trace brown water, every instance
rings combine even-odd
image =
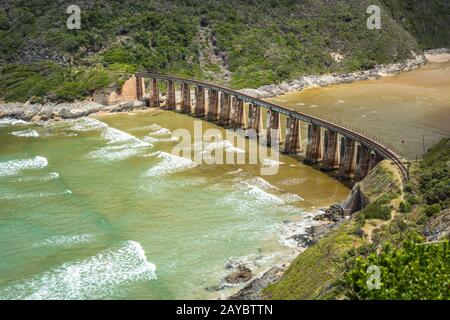
[[[397,149],[399,153],[410,159],[422,156],[423,151],[435,144],[441,139],[450,136],[450,62],[443,63],[431,63],[419,69],[406,73],[377,80],[362,81],[349,84],[342,84],[321,88],[308,89],[302,92],[290,93],[276,98],[275,101],[287,105],[296,110],[325,116],[365,131],[370,135],[376,136]]]

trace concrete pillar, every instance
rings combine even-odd
[[[234,130],[241,129],[245,129],[246,127],[246,121],[244,105],[244,101],[240,98],[234,97],[233,102],[233,106],[231,114],[231,125]]]
[[[249,115],[248,128],[251,129],[255,130],[257,134],[259,134],[262,128],[262,118],[261,107],[257,105],[251,104],[249,106]]]
[[[317,125],[313,124],[308,124],[308,142],[306,152],[306,156],[304,162],[308,164],[316,164],[320,162],[322,158],[321,131],[321,127]]]
[[[219,124],[225,126],[226,126],[230,125],[230,121],[231,103],[231,97],[230,95],[225,93],[221,93],[220,106]]]
[[[322,166],[322,170],[327,171],[332,171],[338,169],[339,165],[338,152],[339,151],[338,144],[338,135],[335,131],[326,130],[324,134],[324,152]]]
[[[159,108],[160,106],[159,93],[158,82],[156,78],[152,79],[152,87],[151,98],[151,102],[150,106],[152,107]]]
[[[191,101],[190,86],[188,83],[184,83],[184,81],[181,85],[182,94],[182,98],[181,111],[183,113],[187,113],[187,114],[191,113]]]
[[[379,162],[383,160],[383,158],[377,154],[373,152],[372,154],[371,152],[370,159],[370,170],[372,170]]]
[[[169,80],[167,81],[166,100],[165,109],[168,110],[176,110],[176,102],[175,89],[175,85],[173,80]]]
[[[301,150],[301,142],[300,123],[298,119],[287,117],[286,133],[285,142],[285,147],[283,151],[284,153],[289,154],[297,154],[302,151]]]
[[[275,140],[278,144],[282,144],[283,143],[281,135],[280,122],[280,114],[277,112],[272,110],[268,110],[267,113],[267,146],[272,146],[272,138],[275,134]]]
[[[207,116],[207,120],[210,121],[217,121],[219,118],[219,101],[218,91],[216,90],[209,90],[208,109]]]
[[[136,100],[141,100],[143,97],[145,93],[145,82],[143,77],[137,76],[136,77]]]
[[[196,89],[196,101],[194,111],[194,115],[197,117],[204,117],[206,113],[205,106],[205,90],[203,87],[199,86],[197,86]]]
[[[363,145],[358,145],[357,151],[356,170],[355,177],[355,181],[359,181],[363,179],[368,174],[370,167],[370,158],[371,150],[367,147]]]
[[[355,169],[355,141],[349,138],[343,137],[341,139],[341,157],[340,161],[338,178],[341,180],[349,180],[351,179]]]

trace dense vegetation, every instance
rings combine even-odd
[[[366,258],[359,257],[355,262],[354,268],[346,275],[346,280],[350,285],[348,296],[355,299],[402,299],[406,300],[433,299],[450,299],[450,245],[448,241],[441,243],[425,245],[412,241],[406,241],[399,250],[388,244],[384,246],[381,254],[372,253]],[[378,266],[380,269],[380,289],[367,286],[368,276],[367,271],[370,266]]]
[[[24,71],[8,64],[29,63],[51,60],[75,70],[68,73],[78,73],[80,68],[91,68],[93,72],[101,72],[100,78],[118,71],[132,72],[137,69],[149,69],[161,72],[169,72],[222,81],[236,88],[261,86],[305,74],[338,71],[350,71],[372,67],[376,64],[400,61],[410,57],[412,50],[419,51],[421,46],[400,24],[391,17],[390,12],[401,21],[403,12],[409,12],[408,24],[403,24],[409,31],[423,24],[419,10],[410,12],[409,7],[388,5],[390,10],[383,10],[382,30],[370,30],[366,29],[367,9],[369,4],[387,4],[389,1],[347,0],[299,0],[232,0],[228,1],[216,0],[133,0],[125,2],[116,0],[82,1],[77,2],[81,9],[81,30],[70,30],[66,29],[66,9],[73,1],[17,0],[6,0],[0,9],[0,61],[6,70],[16,70],[17,82],[6,81],[1,90],[0,99],[9,100],[27,100],[31,95],[57,97],[58,88],[45,84],[38,84],[39,90],[28,92],[22,89],[31,81],[45,81],[39,74],[31,74],[30,70],[40,69],[32,66]],[[439,26],[449,17],[443,5],[438,7],[439,13],[437,21],[426,20],[427,25]],[[446,31],[433,27],[439,36],[433,38],[433,46],[446,46]],[[334,60],[330,53],[340,53],[344,58],[339,62]],[[75,87],[83,86],[81,77],[73,83]],[[48,72],[59,69],[43,65]],[[95,83],[106,87],[110,85],[101,81]],[[82,90],[82,95],[88,95],[92,90]],[[0,81],[4,82],[5,70],[2,71]],[[110,83],[114,82],[115,77],[110,77]],[[415,36],[424,34],[416,31]],[[423,44],[427,46],[428,37]]]
[[[368,178],[372,181],[370,190],[365,190],[373,202],[350,220],[342,224],[339,228],[297,257],[280,281],[265,290],[267,297],[278,299],[318,299],[322,298],[373,299],[450,299],[450,236],[448,224],[450,217],[449,205],[450,195],[448,188],[450,176],[448,169],[450,158],[450,139],[443,139],[440,143],[429,150],[422,161],[412,164],[411,180],[399,194],[397,188],[386,180],[389,175],[393,180],[395,175],[387,174],[388,163],[382,162]],[[367,269],[372,265],[380,268],[380,289],[369,289],[367,282],[372,274]]]

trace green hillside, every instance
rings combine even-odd
[[[429,39],[421,28],[422,18],[417,10],[411,13],[417,20],[412,18],[403,24],[401,14],[408,11],[408,6],[390,5],[382,12],[382,30],[367,30],[366,23],[368,5],[381,2],[364,0],[228,0],[182,0],[78,1],[81,11],[81,30],[66,29],[67,7],[74,1],[16,0],[5,2],[0,9],[0,61],[3,66],[0,72],[0,99],[24,101],[35,95],[37,99],[68,100],[89,94],[95,89],[106,88],[118,80],[113,72],[122,71],[131,72],[137,69],[143,69],[181,74],[209,80],[220,81],[234,88],[255,87],[313,73],[353,71],[372,67],[376,64],[401,61],[411,56],[411,51],[420,51],[421,47],[446,45],[448,40],[445,28],[434,28],[439,34]],[[438,23],[425,17],[423,23],[440,26],[449,15],[448,11],[440,13]],[[89,89],[80,83],[86,78],[86,72],[98,73]],[[64,78],[63,85],[59,81],[54,85],[47,83],[49,78]],[[49,63],[41,63],[47,60],[74,70],[69,72]],[[340,62],[334,60],[330,53],[338,53],[344,57]],[[78,93],[74,95],[64,94],[72,85]],[[8,74],[15,74],[12,80]]]
[[[450,219],[449,203],[450,199],[450,172],[448,166],[450,158],[450,139],[446,138],[429,150],[423,160],[413,164],[411,171],[411,179],[401,192],[397,190],[384,191],[381,196],[370,205],[311,247],[297,257],[280,280],[266,288],[264,292],[267,298],[276,299],[424,299],[450,299],[450,229],[447,224]],[[379,266],[381,274],[379,291],[368,287],[367,282],[371,275],[367,270],[370,265]],[[387,162],[383,161],[371,175],[376,177],[386,175]],[[391,217],[384,217],[383,209],[388,209]],[[384,187],[371,183],[374,189]]]

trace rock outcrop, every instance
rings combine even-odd
[[[249,281],[252,277],[252,272],[249,268],[244,265],[241,264],[237,266],[237,267],[234,271],[227,276],[225,277],[224,281],[227,283],[232,284],[236,284],[243,283]]]
[[[262,299],[262,290],[270,284],[274,283],[280,279],[286,269],[286,265],[279,267],[273,267],[266,272],[260,277],[252,281],[246,286],[228,299],[232,300],[258,300]]]

